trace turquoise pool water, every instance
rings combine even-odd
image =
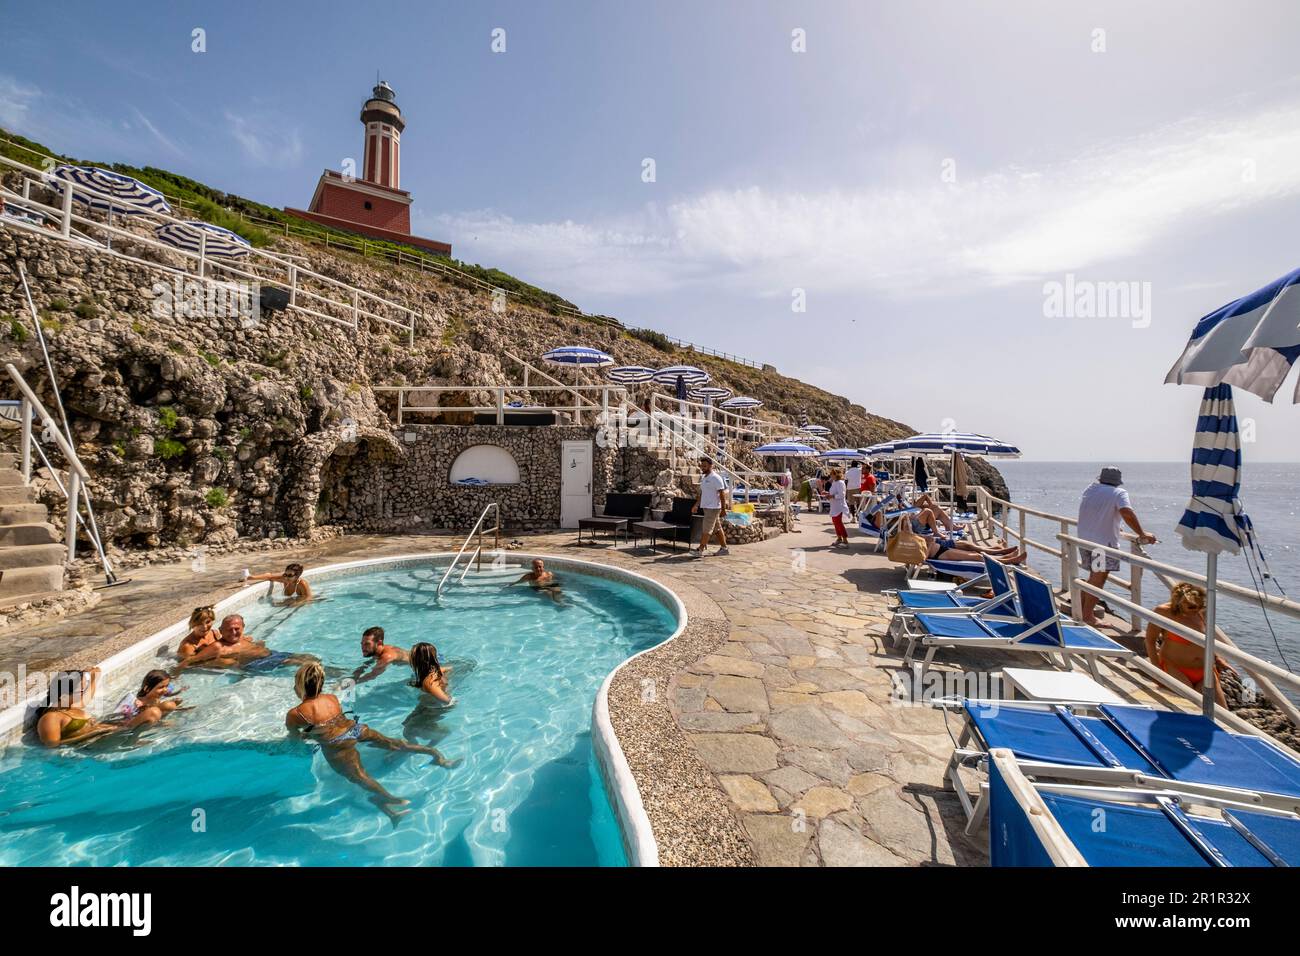
[[[196,706],[132,740],[55,752],[13,745],[0,758],[0,865],[626,865],[620,832],[593,758],[590,737],[591,706],[604,676],[628,656],[663,641],[676,627],[675,616],[657,599],[630,584],[559,570],[566,597],[561,606],[523,586],[502,590],[522,569],[491,572],[446,589],[439,607],[432,597],[440,572],[429,567],[382,570],[322,581],[316,589],[322,601],[291,611],[260,601],[245,611],[249,633],[276,650],[312,653],[343,677],[361,664],[360,634],[367,626],[384,626],[388,642],[405,648],[427,639],[452,666],[451,687],[456,704],[441,712],[419,707],[404,664],[357,688],[351,709],[359,719],[387,735],[431,743],[462,764],[449,770],[435,766],[428,756],[358,748],[368,771],[393,793],[411,799],[410,811],[396,825],[325,763],[316,744],[288,740],[282,721],[295,703],[292,665],[261,676],[192,671],[184,677],[186,703]]]

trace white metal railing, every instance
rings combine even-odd
[[[436,590],[436,597],[440,597],[445,585],[472,541],[478,540],[475,549],[466,560],[465,568],[459,580],[463,581],[471,563],[477,560],[479,569],[481,569],[483,536],[488,533],[494,535],[494,551],[500,552],[501,515],[499,503],[494,501],[487,504],[440,580]],[[486,530],[483,525],[489,513],[495,513],[495,526]]]
[[[54,231],[0,216],[0,224],[50,238],[57,238],[158,270],[217,285],[233,280],[281,288],[288,293],[288,307],[306,315],[355,330],[364,318],[405,332],[408,344],[414,343],[418,315],[416,311],[375,294],[303,267],[294,259],[250,247],[245,258],[237,260],[220,260],[206,254],[207,237],[201,233],[199,251],[183,250],[125,228],[75,212],[72,187],[22,163],[0,155],[0,165],[17,171],[24,176],[21,194],[5,187],[0,192],[5,200],[46,218],[55,227]],[[180,258],[189,268],[177,269],[162,262],[133,255],[121,248],[122,241]],[[61,203],[57,207],[30,198],[32,184],[60,193]],[[180,219],[143,209],[140,215],[131,218],[157,223],[183,223]],[[78,184],[74,191],[105,199],[121,207],[123,201]],[[98,234],[119,239],[119,248],[102,247],[90,237]],[[73,226],[81,227],[87,235],[74,237]]]
[[[621,401],[624,391],[623,386],[609,385],[601,386],[473,385],[469,386],[376,386],[371,389],[377,393],[395,393],[397,397],[397,425],[403,425],[407,415],[416,413],[427,414],[438,414],[446,412],[471,412],[477,414],[494,414],[497,424],[504,424],[508,412],[557,412],[573,415],[575,424],[581,424],[584,411],[606,415],[618,402],[611,403],[611,396]],[[407,396],[413,394],[440,395],[452,393],[470,393],[490,392],[495,400],[489,405],[415,405],[407,403]],[[579,396],[574,402],[524,405],[509,405],[507,395],[523,393],[567,393]],[[581,399],[590,394],[598,395],[601,401],[584,403]]]
[[[1167,587],[1180,580],[1206,586],[1205,575],[1156,560],[1145,553],[1135,537],[1127,535],[1127,546],[1114,548],[1083,540],[1073,533],[1078,521],[1069,517],[1016,504],[992,495],[986,488],[976,486],[979,519],[988,526],[999,528],[1007,538],[1014,538],[1027,550],[1031,549],[1055,556],[1060,562],[1059,592],[1070,594],[1071,612],[1077,619],[1081,611],[1081,594],[1088,593],[1113,603],[1129,617],[1131,631],[1137,633],[1151,622],[1204,648],[1205,636],[1144,606],[1142,585],[1147,572]],[[1300,679],[1290,672],[1237,647],[1221,628],[1216,627],[1216,647],[1225,659],[1238,662],[1263,694],[1299,726],[1300,711],[1276,685],[1275,680],[1300,691]],[[1128,580],[1111,573],[1109,580],[1127,595],[1090,584],[1082,573],[1078,553],[1081,547],[1115,557],[1130,567]],[[1216,586],[1221,596],[1260,605],[1289,617],[1300,617],[1300,603],[1220,580]],[[1053,523],[1059,528],[1054,535],[1058,548],[1030,536],[1027,526],[1028,517]],[[1145,657],[1137,663],[1143,671],[1174,689],[1167,675],[1154,666],[1144,667]],[[993,515],[995,505],[1002,510],[1000,516]]]
[[[664,338],[672,344],[687,350],[719,358],[756,369],[762,369],[762,364],[754,360],[730,353],[723,352],[700,346],[665,334]]]

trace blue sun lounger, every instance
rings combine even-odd
[[[1001,749],[1011,754],[1026,774],[1040,779],[1177,789],[1260,806],[1300,813],[1300,760],[1264,738],[1230,732],[1202,715],[1125,705],[1099,705],[1095,715],[1077,714],[1068,706],[1043,703],[967,700],[961,706],[966,721],[945,774],[945,785],[955,791],[969,818],[968,831],[979,824],[987,807],[984,789],[973,800],[959,774],[963,766],[986,764],[989,753]]]
[[[1091,627],[1070,622],[1058,614],[1050,586],[1018,568],[1011,568],[1022,616],[1019,620],[1007,620],[997,615],[916,612],[911,617],[897,616],[901,624],[900,638],[908,642],[903,664],[910,666],[917,645],[928,648],[920,670],[925,671],[939,648],[993,648],[1001,650],[1039,653],[1049,657],[1058,652],[1068,668],[1073,654],[1082,657],[1095,678],[1097,674],[1095,660],[1099,656],[1131,657],[1130,650]]]
[[[914,590],[885,591],[881,593],[897,602],[891,609],[894,615],[889,632],[891,642],[904,630],[905,618],[913,617],[918,613],[980,615],[983,619],[1010,622],[1023,622],[1018,601],[1011,584],[1006,566],[986,556],[983,561],[985,573],[951,590],[944,591]],[[964,594],[964,589],[980,582],[987,579],[992,593],[992,597],[984,598]]]
[[[1021,766],[1005,751],[996,751],[990,763],[990,855],[992,866],[1039,867],[1046,866],[1283,867],[1300,865],[1300,816],[1283,811],[1244,807],[1229,800],[1172,791],[1086,787],[1032,783],[1023,775]],[[1191,809],[1197,803],[1220,811],[1218,816],[1194,813]]]

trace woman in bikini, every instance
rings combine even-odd
[[[448,761],[433,747],[387,737],[345,714],[336,696],[324,693],[325,671],[321,663],[313,662],[302,665],[295,675],[295,691],[301,702],[287,712],[285,722],[288,730],[316,739],[321,745],[323,756],[333,769],[352,782],[373,793],[372,801],[394,821],[404,812],[394,808],[410,802],[390,793],[365,770],[357,750],[357,743],[368,743],[390,751],[407,751],[431,755],[440,767],[454,767],[459,761]]]
[[[124,725],[103,722],[91,717],[87,711],[97,691],[100,669],[96,666],[89,671],[89,681],[81,671],[57,672],[50,681],[47,702],[38,712],[36,724],[37,737],[45,747],[50,748],[83,743],[125,729]]]
[[[1145,638],[1148,659],[1167,673],[1198,691],[1205,687],[1204,648],[1152,622],[1147,628]],[[1180,582],[1172,587],[1170,601],[1155,608],[1156,613],[1173,620],[1193,630],[1204,633],[1206,593],[1204,589],[1188,582]],[[1220,706],[1227,706],[1217,671],[1221,663],[1216,657],[1213,676],[1215,699]]]
[[[177,656],[183,659],[190,657],[202,649],[219,641],[219,633],[213,626],[215,619],[215,613],[213,605],[195,608],[189,619],[190,630],[178,647]]]
[[[307,581],[303,580],[304,566],[300,563],[290,563],[280,574],[275,572],[253,575],[246,578],[244,583],[250,583],[268,581],[281,583],[283,587],[283,595],[287,601],[304,602],[309,601],[313,598],[312,590]]]

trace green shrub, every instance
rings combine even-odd
[[[126,447],[124,443],[120,441],[116,441],[111,446],[112,451],[120,458],[126,458]]]
[[[170,432],[174,430],[178,422],[179,415],[174,407],[168,406],[164,406],[159,409],[159,423],[163,430]]]
[[[303,384],[300,389],[300,396],[305,401],[311,399],[314,393],[312,388],[309,385]]]
[[[206,363],[215,368],[221,364],[221,358],[213,353],[202,350],[200,350],[198,354]]]
[[[67,312],[70,308],[68,301],[59,297],[55,297],[50,300],[49,306],[50,310],[58,312]]]
[[[62,322],[57,319],[52,317],[49,312],[40,312],[40,322],[42,327],[46,332],[57,335],[62,329]]]
[[[29,338],[29,334],[25,326],[15,316],[7,316],[9,327],[9,335],[19,343],[23,343]]]
[[[651,345],[662,352],[672,352],[676,349],[663,333],[649,329],[634,328],[628,330],[628,334]]]
[[[82,299],[76,306],[73,311],[79,318],[86,319],[94,318],[98,313],[98,306],[93,300],[87,299]]]
[[[172,438],[166,437],[157,439],[154,444],[154,448],[157,455],[164,460],[169,460],[181,457],[185,453],[186,447],[184,443]]]
[[[132,322],[132,330],[137,334],[142,336],[146,334],[147,330],[147,326],[142,322],[137,320]]]
[[[214,487],[207,492],[204,500],[211,508],[218,509],[224,507],[229,503],[229,496],[227,492],[224,488]]]

